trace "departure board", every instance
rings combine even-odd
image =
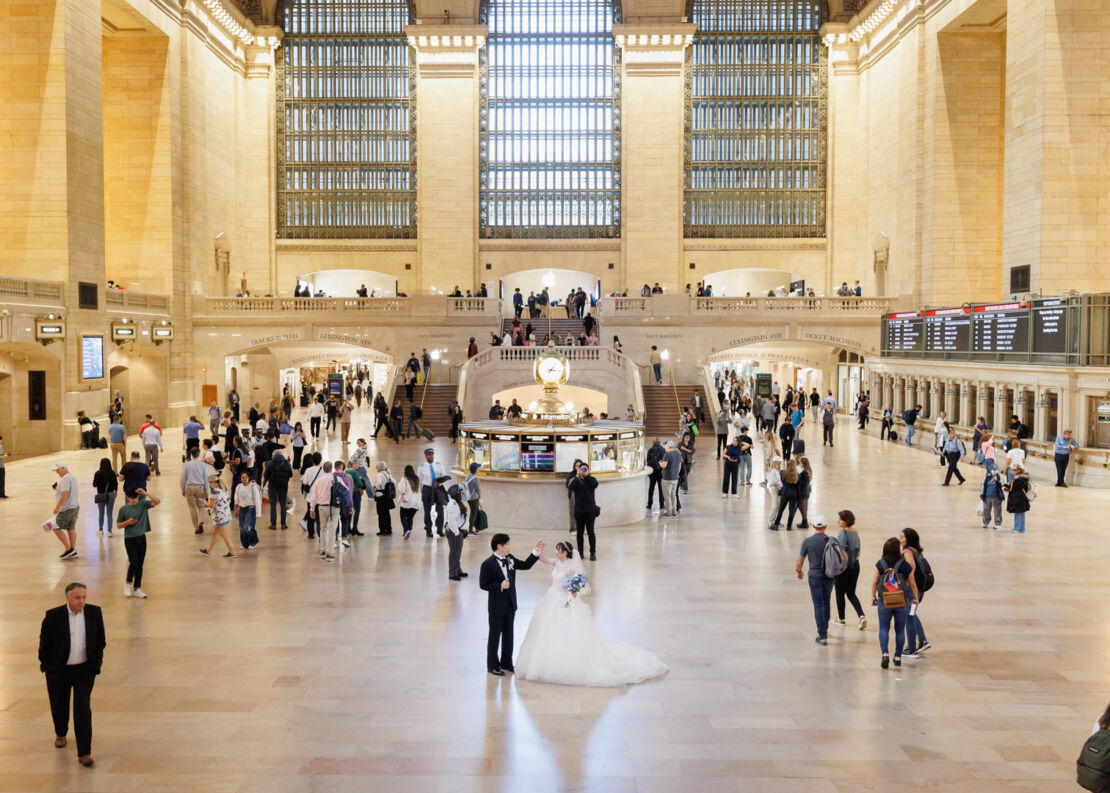
[[[885,349],[891,352],[919,352],[925,350],[924,327],[924,321],[918,312],[907,312],[888,315],[886,322],[885,343]]]
[[[1016,303],[974,306],[972,316],[972,353],[1027,353],[1029,348],[1029,313],[1028,304]]]
[[[1051,298],[1033,301],[1033,321],[1032,348],[1034,353],[1067,353],[1067,307],[1064,298]]]
[[[965,353],[970,349],[971,327],[970,309],[954,308],[950,309],[937,309],[927,311],[925,321],[926,351],[942,353]]]

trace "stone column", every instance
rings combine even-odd
[[[1001,434],[1004,438],[1008,424],[1006,408],[1007,404],[1006,400],[1008,384],[1004,383],[995,383],[994,417],[992,424],[992,432]]]
[[[1110,38],[1110,14],[1088,14],[1078,0],[1045,3],[1041,0],[1011,0],[1006,6],[1004,168],[1002,255],[1002,284],[1008,289],[1010,269],[1031,264],[1031,289],[1057,295],[1095,271],[1110,242],[1110,229],[1105,208],[1110,200],[1110,159],[1106,155],[1110,116],[1089,109],[1104,101],[1105,44]]]
[[[683,159],[685,103],[684,80],[685,49],[692,42],[696,27],[692,24],[663,23],[655,24],[615,24],[614,37],[622,55],[621,141],[622,253],[617,283],[629,283],[633,271],[635,282],[661,282],[668,290],[679,291],[686,276],[683,271]]]
[[[976,416],[972,415],[972,408],[970,396],[971,385],[969,380],[964,379],[959,381],[959,403],[960,423],[965,426],[972,427],[975,423]]]
[[[992,384],[982,381],[977,381],[976,420],[979,415],[984,417],[985,421],[989,424],[993,424],[993,406],[988,398],[988,389]]]
[[[1033,440],[1042,441],[1046,440],[1048,404],[1048,390],[1043,387],[1037,387],[1035,395],[1033,426]]]
[[[901,378],[891,375],[889,384],[891,395],[892,410],[896,416],[900,415],[905,409],[905,387],[903,382],[900,382]]]
[[[235,270],[245,272],[252,291],[263,284],[267,284],[266,293],[278,295],[281,290],[292,291],[292,285],[278,283],[275,243],[276,216],[274,200],[258,201],[256,196],[276,196],[275,128],[275,76],[274,51],[281,41],[282,31],[277,27],[257,29],[258,40],[265,43],[246,46],[244,56],[246,63],[241,151],[243,167],[243,199],[240,204],[240,227],[237,241]],[[277,86],[276,90],[284,90],[284,86]]]
[[[479,175],[478,168],[479,50],[486,44],[487,26],[437,25],[410,25],[405,28],[411,46],[416,49],[417,83],[417,153],[418,257],[417,290],[427,291],[433,286],[445,291],[455,284],[476,284],[481,279],[478,270],[478,243]]]
[[[935,417],[934,408],[932,401],[927,399],[931,386],[931,381],[924,378],[918,378],[916,386],[916,402],[922,404],[924,409],[928,401],[926,417],[931,419]]]
[[[843,281],[860,280],[867,294],[881,294],[881,287],[871,265],[869,246],[863,240],[863,209],[866,205],[858,175],[863,171],[866,146],[864,139],[865,123],[860,108],[859,45],[848,37],[849,28],[845,25],[829,24],[823,28],[825,45],[828,49],[828,147],[826,226],[828,240],[824,286],[827,294]]]
[[[949,421],[954,423],[954,417],[956,414],[957,401],[960,388],[959,382],[954,380],[945,380],[945,409]],[[959,416],[963,417],[962,410]]]

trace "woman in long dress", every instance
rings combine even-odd
[[[581,596],[590,592],[588,587],[574,596],[564,589],[564,584],[574,576],[585,571],[568,541],[556,544],[554,561],[540,560],[552,567],[552,584],[537,604],[515,665],[515,677],[540,682],[590,686],[613,687],[637,683],[667,674],[668,667],[652,654],[639,648],[607,642],[599,632],[590,609]]]

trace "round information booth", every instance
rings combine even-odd
[[[566,482],[576,459],[586,462],[599,484],[594,498],[601,511],[595,523],[597,527],[616,526],[636,522],[644,517],[644,426],[639,423],[610,420],[580,420],[577,415],[564,410],[557,397],[558,386],[565,381],[569,370],[566,359],[552,347],[534,362],[535,379],[545,388],[545,397],[536,407],[517,418],[462,423],[459,428],[457,476],[467,474],[471,463],[477,463],[483,500],[491,527],[511,529],[567,530],[572,523]]]

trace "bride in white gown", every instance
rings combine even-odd
[[[556,558],[554,562],[541,559],[545,564],[552,566],[552,584],[537,604],[515,664],[516,677],[540,682],[605,687],[621,686],[637,683],[666,674],[669,668],[652,654],[639,648],[609,643],[600,634],[588,606],[581,596],[588,593],[588,587],[575,597],[562,588],[566,582],[584,569],[569,543],[561,542],[556,545]]]

